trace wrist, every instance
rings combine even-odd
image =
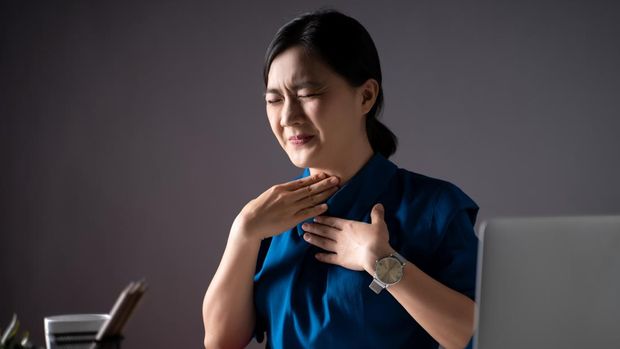
[[[369,249],[367,255],[365,262],[363,266],[364,270],[374,277],[375,275],[375,271],[376,261],[381,258],[389,255],[392,253],[396,252],[387,241],[386,243]]]
[[[243,223],[241,220],[236,219],[233,223],[231,227],[228,240],[235,243],[245,244],[250,243],[260,243],[261,239],[254,237],[257,234],[252,234]]]

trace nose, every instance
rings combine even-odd
[[[280,124],[283,127],[300,124],[304,117],[303,114],[303,110],[300,105],[299,101],[294,98],[289,98],[284,101],[283,107],[281,110]]]

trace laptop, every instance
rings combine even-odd
[[[475,327],[473,347],[478,349],[591,348],[620,348],[620,216],[576,216],[565,217],[496,218],[483,222],[480,228],[477,273]]]

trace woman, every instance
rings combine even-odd
[[[245,206],[233,222],[224,254],[204,298],[205,348],[244,348],[253,337],[262,343],[265,331],[269,348],[437,348],[438,344],[448,349],[470,346],[473,332],[476,258],[478,241],[473,228],[479,207],[454,184],[399,168],[387,158],[396,151],[396,136],[377,119],[383,103],[381,71],[377,52],[369,33],[354,19],[334,10],[319,10],[294,19],[279,30],[267,51],[264,70],[266,110],[272,131],[294,165],[305,170],[296,179],[273,186]]]

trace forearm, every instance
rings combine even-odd
[[[203,318],[205,330],[205,346],[209,349],[222,346],[228,348],[244,348],[251,338],[255,320],[255,314],[253,302],[253,278],[256,266],[256,262],[260,245],[260,240],[253,240],[238,238],[243,234],[237,234],[232,230],[219,266],[206,292],[203,304]]]
[[[431,277],[412,263],[406,262],[403,272],[403,277],[398,283],[386,288],[394,297],[425,330],[446,349],[461,349],[465,347],[473,335],[474,329],[474,319],[475,303],[468,297],[444,285]],[[373,276],[374,267],[364,268]]]

